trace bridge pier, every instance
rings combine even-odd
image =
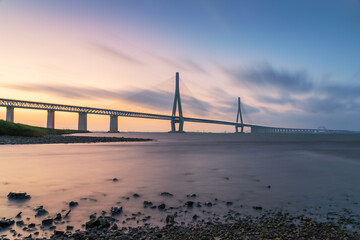
[[[169,132],[174,133],[180,132],[178,133],[183,133],[184,131],[183,132],[184,121],[176,121],[172,120],[171,123],[171,131]],[[179,124],[178,130],[176,130],[176,123],[180,123]]]
[[[47,118],[47,128],[54,129],[55,125],[55,111],[53,110],[48,110],[47,113],[48,113]]]
[[[114,133],[120,132],[118,130],[118,116],[116,115],[110,115],[110,128],[109,132]]]
[[[14,107],[12,106],[7,106],[6,109],[7,109],[6,116],[6,121],[13,122],[14,122]]]
[[[79,112],[78,125],[78,130],[83,131],[87,131],[87,113],[83,112]]]

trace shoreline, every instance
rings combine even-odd
[[[12,145],[35,144],[60,144],[83,143],[98,143],[103,142],[101,143],[108,142],[136,142],[153,141],[153,139],[139,138],[112,137],[103,137],[81,136],[57,135],[48,135],[41,137],[33,137],[11,136],[0,136],[0,145]]]
[[[360,239],[360,226],[359,222],[354,222],[347,216],[338,214],[337,218],[328,217],[324,222],[311,217],[303,215],[292,215],[286,212],[264,211],[258,217],[252,216],[246,216],[234,211],[229,211],[219,220],[215,216],[209,220],[203,220],[193,217],[188,225],[179,224],[176,214],[166,216],[166,225],[162,227],[156,226],[151,226],[144,220],[144,225],[133,227],[127,226],[123,224],[113,215],[92,216],[89,221],[83,224],[84,228],[75,230],[71,227],[57,229],[56,226],[62,226],[66,221],[67,215],[58,221],[53,221],[49,224],[35,224],[32,226],[25,224],[23,229],[29,234],[20,234],[11,228],[23,221],[15,218],[13,224],[5,228],[0,228],[0,239],[25,239],[29,240],[38,239],[71,239],[75,240],[86,239],[92,240],[99,239],[119,239],[123,240],[138,239],[164,239],[181,240],[186,239],[227,240],[250,239],[254,240],[267,239],[356,239]],[[9,231],[10,235],[7,236],[4,231]],[[46,232],[47,237],[41,235]],[[349,225],[353,226],[351,231]]]

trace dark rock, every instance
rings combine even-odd
[[[75,228],[72,226],[68,225],[66,228],[67,231],[71,231]]]
[[[56,218],[55,216],[54,220],[59,221],[63,218],[62,217],[60,213],[57,213]]]
[[[88,217],[91,219],[95,219],[96,217],[96,213],[92,214]]]
[[[53,223],[53,219],[51,218],[46,219],[42,220],[42,225],[45,225],[43,226],[48,225],[52,225]]]
[[[48,211],[43,208],[43,206],[40,206],[36,208],[33,210],[37,212],[36,213],[35,217],[40,217],[48,214]]]
[[[30,223],[29,225],[28,223],[28,228],[35,228],[36,224],[34,223]]]
[[[31,198],[32,197],[25,192],[10,192],[7,196],[9,200],[27,200]]]
[[[194,203],[193,201],[187,201],[185,204],[185,206],[189,207],[193,207]]]
[[[260,206],[252,206],[253,209],[257,210],[261,210],[264,209]]]
[[[230,201],[226,202],[227,207],[228,206],[231,206],[233,203]]]
[[[122,213],[122,209],[124,208],[121,207],[112,207],[111,210],[111,214],[112,216],[121,214]]]
[[[71,209],[69,210],[68,211],[65,215],[64,218],[67,218],[71,211]]]
[[[171,226],[175,224],[175,216],[173,215],[168,215],[166,218],[166,224],[167,226]]]
[[[15,223],[15,221],[10,219],[4,219],[0,220],[0,228],[4,228],[9,227]]]
[[[195,214],[194,216],[193,214],[193,218],[192,216],[193,220],[197,220],[199,216]]]
[[[267,188],[270,189],[271,187],[271,185],[268,185]]]
[[[119,179],[117,178],[113,178],[112,181],[115,182],[119,181]]]
[[[108,228],[110,226],[110,222],[104,218],[103,217],[99,217],[96,219],[91,219],[90,221],[86,222],[86,229],[94,228],[95,227],[104,228]]]
[[[164,210],[166,207],[167,206],[163,203],[159,205],[158,206],[159,211],[160,210]]]
[[[172,194],[168,192],[163,192],[159,195],[166,197],[173,197],[173,194]]]
[[[190,194],[186,196],[189,198],[196,198],[198,196],[195,194]]]
[[[144,201],[144,208],[152,206],[152,202],[148,201]]]
[[[64,235],[64,231],[55,230],[54,233],[55,236],[60,236]]]
[[[16,225],[20,227],[24,226],[24,221],[20,220],[18,221],[16,221]]]
[[[134,198],[139,198],[141,196],[139,194],[135,193],[133,195]]]
[[[210,207],[212,207],[212,203],[210,202],[205,202],[204,205]]]
[[[196,206],[198,207],[202,207],[201,203],[199,202],[198,201]]]
[[[75,207],[79,205],[78,202],[74,201],[72,201],[69,203],[69,207],[72,207],[70,208]]]
[[[21,216],[22,212],[20,211],[16,216],[16,218],[21,218]]]
[[[152,209],[156,209],[158,207],[154,206],[149,207]]]
[[[115,224],[111,227],[111,230],[118,230],[118,226],[119,225]]]

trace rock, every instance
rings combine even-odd
[[[28,223],[28,228],[35,228],[36,224],[34,223],[30,223],[29,225]]]
[[[189,198],[196,198],[198,196],[195,194],[190,194],[186,196]]]
[[[134,198],[139,198],[141,196],[139,194],[135,193],[133,195]]]
[[[268,185],[267,188],[270,189],[271,187],[271,185]]]
[[[99,217],[96,219],[91,219],[90,221],[86,222],[86,229],[94,228],[95,227],[104,228],[108,228],[110,226],[110,222],[104,218],[103,217]]]
[[[68,225],[66,228],[67,231],[71,231],[75,228],[72,226]]]
[[[111,214],[112,216],[121,214],[122,213],[122,209],[124,208],[121,207],[112,207],[111,210]]]
[[[119,225],[115,224],[111,227],[111,230],[118,230],[118,226]]]
[[[185,204],[185,206],[189,207],[193,207],[194,203],[193,201],[187,201]]]
[[[144,201],[144,208],[152,206],[152,202],[148,201]]]
[[[91,219],[95,219],[96,217],[96,213],[92,214],[88,217]]]
[[[166,224],[167,226],[171,226],[175,224],[175,216],[173,215],[168,215],[166,218]]]
[[[71,209],[69,210],[68,211],[65,215],[64,218],[67,218],[71,211]]]
[[[14,217],[18,218],[22,218],[21,217],[22,212],[21,211]]]
[[[42,220],[42,225],[45,226],[52,225],[53,223],[53,219],[51,218],[46,219]]]
[[[263,208],[261,206],[255,205],[257,206],[252,206],[253,209],[258,210],[262,210]]]
[[[230,201],[226,202],[227,207],[228,206],[231,206],[233,203]]]
[[[79,205],[78,202],[74,201],[71,201],[69,204],[69,206],[70,208],[75,207]]]
[[[4,228],[9,227],[15,223],[15,221],[10,219],[4,219],[0,220],[0,228]]]
[[[60,213],[57,213],[56,218],[55,216],[54,220],[59,221],[63,218],[62,217]]]
[[[205,202],[204,205],[210,207],[212,207],[212,203],[210,202]]]
[[[160,210],[164,210],[166,207],[167,206],[163,203],[159,205],[158,206],[159,211]]]
[[[64,231],[54,230],[54,235],[56,236],[60,236],[64,235]]]
[[[202,207],[201,203],[199,202],[198,201],[196,206],[198,207]]]
[[[195,214],[194,216],[193,214],[193,218],[192,216],[193,220],[197,220],[199,216]]]
[[[113,178],[112,181],[115,182],[119,181],[119,179],[117,178]]]
[[[18,221],[16,221],[16,225],[20,227],[24,226],[24,221],[20,220]]]
[[[7,196],[9,200],[27,200],[31,198],[32,197],[25,192],[10,192]]]
[[[173,194],[172,194],[168,192],[163,192],[159,195],[166,197],[173,197]]]
[[[40,206],[34,209],[34,211],[36,211],[35,217],[40,217],[48,214],[48,211],[43,208],[43,206]]]

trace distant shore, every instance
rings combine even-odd
[[[59,144],[82,143],[89,143],[110,142],[133,142],[148,141],[152,141],[152,139],[136,138],[112,137],[102,137],[80,136],[58,135],[48,135],[40,137],[33,137],[11,136],[0,136],[0,145],[7,145],[30,144]]]

